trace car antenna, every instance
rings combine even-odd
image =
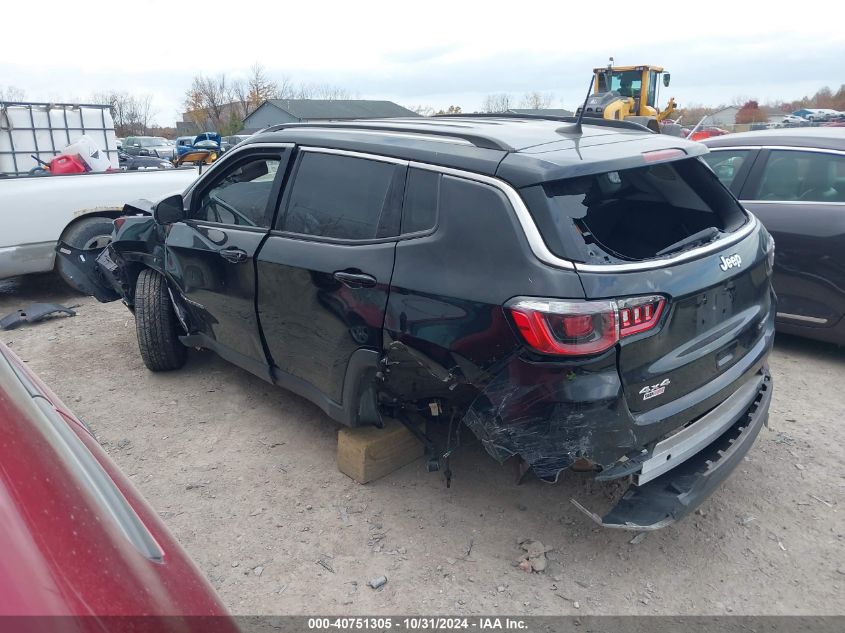
[[[594,79],[591,75],[591,78],[587,94],[575,121],[570,125],[561,127],[556,130],[558,133],[575,134],[582,135],[582,122],[588,101],[593,88]]]

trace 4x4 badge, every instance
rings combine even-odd
[[[643,395],[643,400],[647,400],[665,393],[666,387],[671,383],[670,379],[664,379],[663,381],[657,384],[644,387],[638,392]]]
[[[720,267],[722,271],[726,271],[732,268],[741,266],[742,262],[740,255],[734,254],[726,258],[727,257],[722,256],[720,258],[721,262]]]

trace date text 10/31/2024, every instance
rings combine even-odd
[[[459,617],[425,617],[421,616],[400,618],[384,617],[349,617],[327,618],[308,618],[308,630],[336,630],[344,631],[373,630],[382,631],[394,629],[410,631],[467,630],[527,630],[527,624],[524,620],[516,618],[484,617],[471,618]]]

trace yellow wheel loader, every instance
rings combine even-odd
[[[673,97],[669,99],[666,108],[660,111],[657,105],[659,78],[662,74],[662,82],[665,87],[669,86],[670,74],[660,67],[649,65],[627,66],[614,66],[612,57],[608,66],[594,69],[593,91],[585,102],[584,118],[601,118],[613,120],[625,120],[641,124],[656,132],[660,132],[660,123],[674,112],[676,107]]]

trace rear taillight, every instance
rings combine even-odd
[[[121,227],[122,227],[126,220],[126,217],[119,217],[113,220],[113,224],[115,231],[119,231]]]
[[[626,299],[597,301],[563,301],[551,299],[519,299],[507,306],[515,324],[526,343],[534,350],[545,354],[560,355],[586,355],[600,353],[612,347],[623,337],[643,332],[652,328],[657,324],[665,304],[664,298],[659,295]]]

